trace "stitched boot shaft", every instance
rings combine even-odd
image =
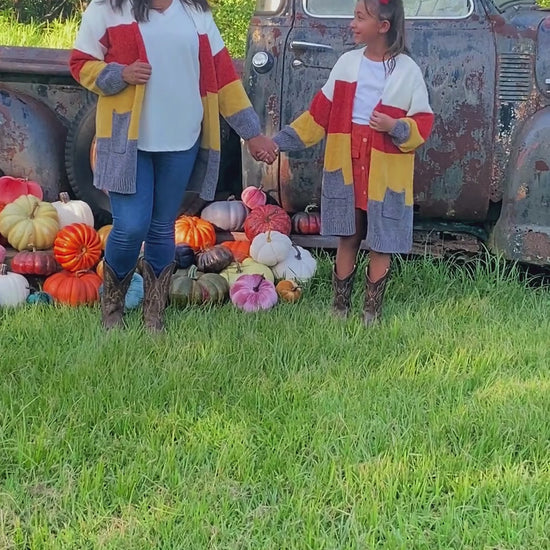
[[[338,317],[344,318],[349,315],[351,304],[351,296],[356,270],[355,265],[352,272],[346,278],[342,279],[338,278],[336,272],[336,266],[334,266],[332,275],[333,297],[332,310],[334,315]]]
[[[387,282],[389,278],[390,272],[389,268],[383,276],[378,281],[374,282],[371,281],[368,276],[368,267],[366,273],[366,286],[363,319],[365,326],[370,326],[380,318],[382,311],[383,300]]]
[[[171,282],[171,278],[175,267],[175,262],[171,263],[164,268],[157,278],[151,265],[147,261],[142,260],[141,268],[144,281],[144,289],[143,312],[144,323],[147,329],[154,332],[158,332],[164,330],[164,313],[168,297]]]
[[[134,271],[133,269],[120,281],[108,263],[104,261],[103,278],[103,289],[101,297],[101,316],[103,327],[108,330],[123,325],[123,318],[125,299],[126,293],[129,287]]]

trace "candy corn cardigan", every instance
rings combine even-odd
[[[147,54],[138,24],[132,14],[130,1],[124,3],[122,12],[111,9],[109,0],[92,0],[83,15],[82,23],[70,59],[71,74],[80,84],[98,95],[96,122],[96,161],[94,173],[94,185],[103,190],[128,194],[135,193],[139,123],[144,95],[144,85],[128,85],[121,76],[125,66],[139,60],[147,62]],[[259,120],[251,105],[210,12],[203,12],[186,5],[186,9],[194,23],[199,37],[200,92],[204,111],[202,123],[199,152],[189,186],[190,190],[197,191],[204,200],[213,200],[218,179],[220,156],[220,113],[243,139],[248,140],[261,133]],[[185,108],[185,97],[181,106]]]
[[[368,188],[368,212],[367,247],[374,251],[388,253],[408,253],[412,247],[414,150],[425,142],[431,131],[434,117],[429,104],[428,95],[421,71],[414,61],[407,55],[398,55],[393,72],[387,77],[381,100],[374,110],[400,120],[391,134],[375,132],[372,141],[372,149]],[[326,136],[321,198],[321,235],[349,236],[355,233],[355,223],[351,141],[352,113],[360,65],[365,47],[343,54],[334,66],[326,83],[314,98],[308,110],[279,132],[274,139],[282,151],[298,150],[315,145]]]

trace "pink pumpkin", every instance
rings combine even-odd
[[[230,297],[233,304],[238,308],[246,312],[253,312],[271,309],[278,302],[278,295],[274,284],[266,279],[263,275],[242,275],[237,280],[230,288]]]
[[[262,191],[263,186],[261,184],[260,187],[249,186],[244,189],[241,194],[241,199],[244,204],[251,210],[258,207],[266,204],[267,198],[265,192]]]
[[[0,203],[8,204],[14,201],[22,195],[35,195],[39,200],[43,200],[43,192],[39,184],[33,181],[10,176],[2,176],[0,179]]]
[[[6,250],[4,246],[0,245],[0,264],[3,264],[6,257]]]

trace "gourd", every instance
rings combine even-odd
[[[56,259],[63,268],[69,271],[75,272],[89,269],[97,264],[101,256],[101,242],[97,233],[93,227],[83,223],[76,223],[67,226],[60,230],[57,235],[54,242],[54,254]]]
[[[245,234],[250,241],[253,241],[254,237],[261,233],[272,231],[278,231],[286,235],[290,235],[291,229],[291,220],[287,213],[280,207],[276,205],[265,205],[255,208],[247,217],[244,224]]]
[[[275,265],[272,269],[276,278],[281,279],[289,279],[303,282],[308,280],[315,274],[317,262],[310,252],[299,246],[293,245],[286,259]]]
[[[182,215],[175,221],[175,239],[176,245],[181,244],[188,244],[196,252],[200,250],[214,246],[216,242],[215,228],[211,223],[198,217]]]
[[[305,234],[320,234],[321,222],[320,213],[316,211],[312,211],[318,206],[314,205],[308,205],[303,212],[297,212],[292,217],[292,229],[294,233]]]
[[[266,204],[267,198],[262,185],[258,186],[260,187],[249,186],[244,189],[241,194],[241,199],[244,204],[251,210]]]
[[[277,231],[270,231],[258,234],[252,241],[250,249],[250,254],[253,259],[258,262],[268,266],[273,266],[286,259],[292,247],[292,243],[289,237]]]
[[[210,273],[202,273],[197,270],[196,266],[191,266],[190,270],[178,270],[172,277],[169,294],[171,304],[181,307],[185,307],[189,305],[220,304],[226,300],[229,290],[229,286],[226,280],[218,274]]]
[[[278,296],[274,284],[270,281],[266,280],[262,275],[241,275],[230,289],[230,297],[233,304],[238,308],[246,312],[253,312],[270,309],[278,302]]]
[[[57,211],[59,219],[59,227],[61,228],[74,223],[83,223],[93,227],[94,225],[94,217],[91,208],[86,202],[79,200],[71,200],[67,192],[62,192],[59,196],[60,200],[52,203],[52,205]]]
[[[91,271],[86,271],[72,272],[64,270],[47,278],[43,286],[43,290],[52,296],[56,302],[72,306],[92,304],[99,300],[99,288],[102,282],[101,278],[95,273]]]
[[[201,218],[209,222],[218,228],[224,231],[242,231],[243,225],[249,211],[242,201],[235,200],[233,197],[225,201],[217,201],[210,204],[203,209],[201,213]]]
[[[29,285],[25,277],[19,274],[8,272],[7,264],[0,264],[0,307],[13,307],[24,304],[29,294]]]
[[[220,245],[215,246],[197,253],[196,258],[196,263],[198,270],[202,272],[219,273],[234,261],[233,253],[227,248]]]
[[[241,275],[248,274],[254,274],[263,275],[268,280],[274,283],[274,276],[272,270],[268,267],[255,261],[251,258],[247,258],[241,262],[235,262],[231,264],[219,274],[227,280],[231,287]]]
[[[281,280],[276,286],[276,290],[280,299],[286,302],[293,303],[297,301],[301,298],[302,294],[302,289],[295,281],[289,280]]]
[[[56,210],[50,203],[44,202],[33,195],[23,195],[5,206],[0,215],[0,231],[8,240],[11,245],[18,250],[28,249],[31,245],[39,250],[51,248],[59,227],[58,216]]]

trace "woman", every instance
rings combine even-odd
[[[213,18],[206,0],[92,0],[85,12],[70,60],[71,73],[77,81],[97,95],[95,186],[109,193],[113,217],[113,228],[108,239],[105,253],[104,288],[101,304],[103,326],[108,329],[122,325],[124,298],[135,268],[143,241],[145,246],[142,268],[145,292],[143,308],[145,326],[154,331],[162,330],[164,313],[174,262],[174,223],[188,183],[206,200],[213,200],[218,177],[220,153],[220,113],[246,142],[253,157],[258,158],[266,152],[268,161],[275,159],[277,147],[271,140],[261,134],[259,120],[246,95]]]

